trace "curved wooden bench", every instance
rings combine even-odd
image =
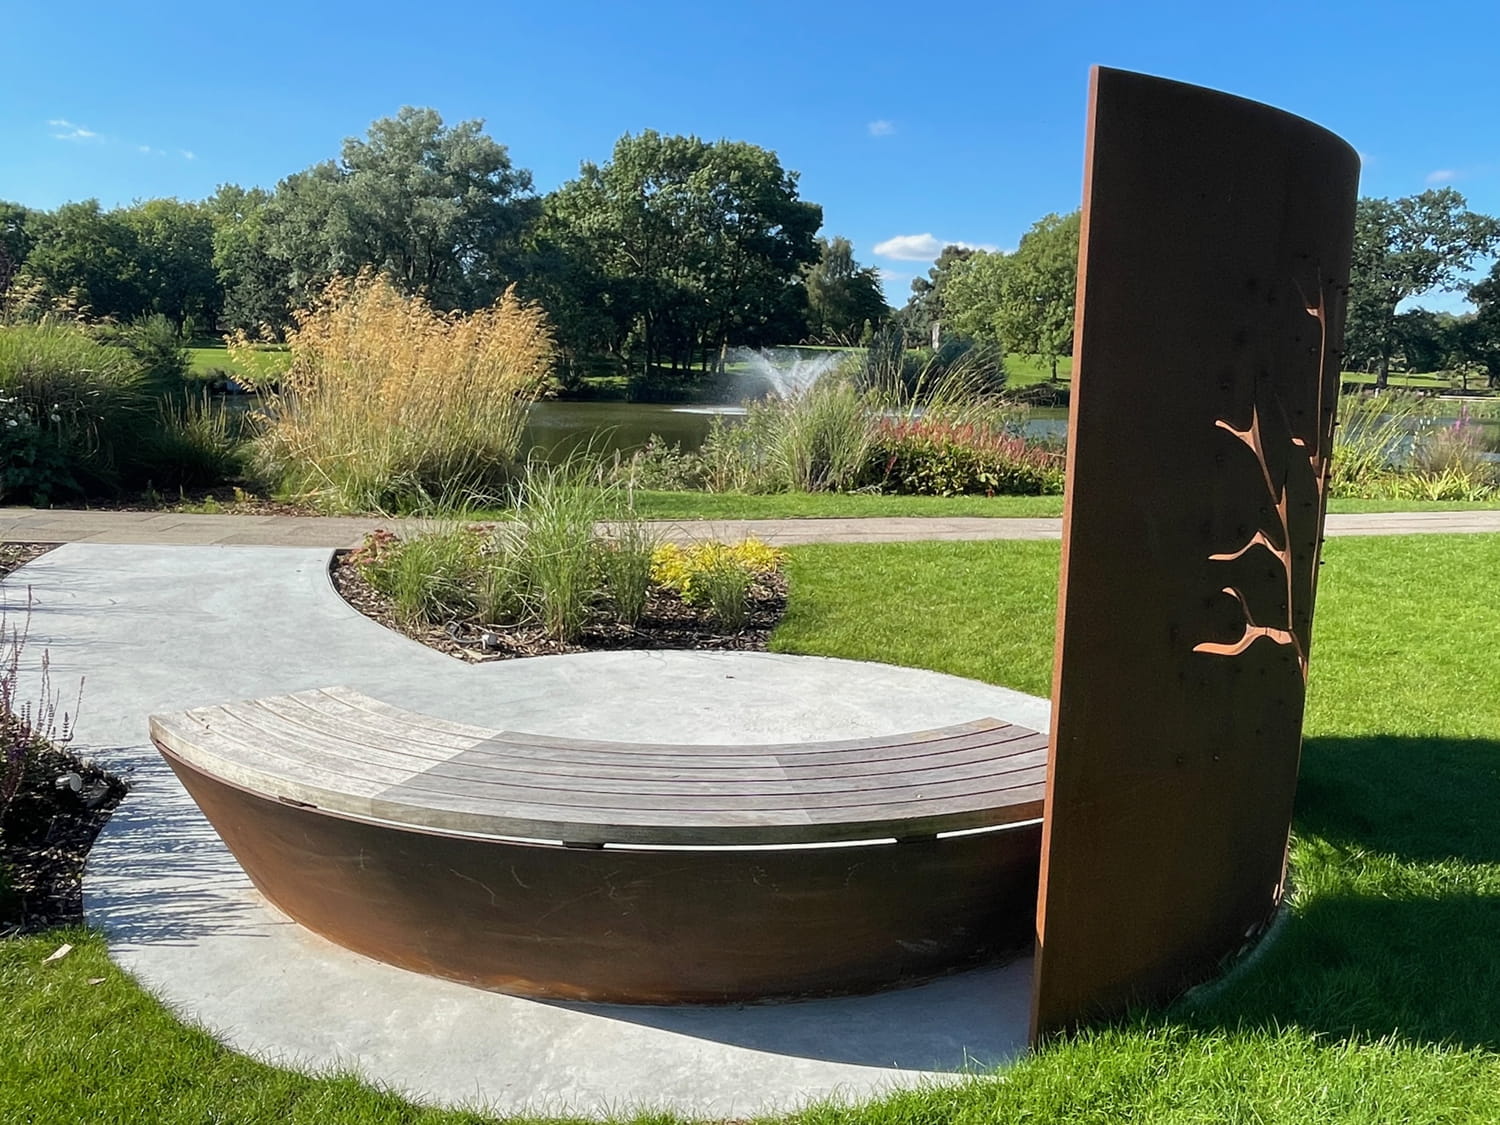
[[[409,713],[344,687],[151,716],[151,737],[261,891],[292,918],[343,945],[382,960],[486,987],[529,995],[638,1002],[718,1001],[863,990],[931,975],[1022,944],[1031,933],[1046,760],[1046,736],[993,719],[881,738],[771,745],[696,746],[589,741],[500,732]]]

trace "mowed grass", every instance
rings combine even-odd
[[[1063,510],[1063,496],[892,496],[872,494],[803,493],[755,494],[682,491],[638,491],[634,493],[634,508],[643,518],[683,520],[710,519],[847,518],[894,517],[1059,517]],[[1487,510],[1500,508],[1500,496],[1487,502],[1333,499],[1329,505],[1330,513],[1350,513]]]
[[[1500,854],[1500,595],[1487,577],[1500,572],[1500,535],[1336,539],[1327,545],[1314,642],[1306,743],[1293,849],[1295,890],[1289,919],[1259,956],[1200,997],[1050,1045],[996,1076],[903,1093],[855,1107],[819,1106],[784,1120],[813,1125],[1125,1121],[1149,1123],[1492,1122],[1500,1119]],[[240,1058],[180,1025],[109,964],[97,936],[69,931],[0,943],[0,1120],[144,1122],[473,1122],[484,1117],[417,1108],[348,1079],[305,1079]],[[792,606],[774,642],[777,649],[909,664],[990,680],[1042,695],[1048,692],[1058,552],[1055,542],[803,546],[790,551]],[[79,946],[71,956],[43,967],[42,958],[64,939]]]
[[[1062,496],[964,496],[944,497],[922,496],[891,496],[874,494],[806,493],[755,494],[684,491],[636,491],[633,495],[634,510],[645,519],[713,519],[840,518],[895,517],[1054,517],[1062,514]]]
[[[190,370],[194,376],[207,377],[219,372],[253,382],[263,382],[275,380],[285,373],[290,363],[290,352],[283,348],[270,347],[232,353],[222,344],[211,344],[199,339],[188,351],[191,359]]]
[[[1006,353],[1004,360],[1007,386],[1013,389],[1051,381],[1051,359],[1046,356],[1017,353]],[[1058,359],[1057,372],[1059,384],[1066,385],[1071,378],[1072,356],[1063,356]]]

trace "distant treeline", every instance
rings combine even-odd
[[[192,334],[240,330],[253,337],[278,339],[334,277],[382,270],[402,292],[422,294],[440,310],[488,306],[510,287],[545,308],[555,331],[563,380],[602,364],[644,375],[720,370],[728,347],[808,342],[861,345],[890,324],[908,346],[957,337],[1050,359],[1052,374],[1072,344],[1079,214],[1045,216],[1007,254],[947,246],[897,314],[885,304],[876,270],[856,262],[848,239],[819,237],[823,209],[798,197],[798,173],[784,169],[775,153],[751,144],[645,132],[621,137],[606,163],[583,162],[578,177],[543,196],[477,120],[446,127],[435,110],[407,108],[344,143],[340,156],[286,177],[272,190],[223,185],[207,200],[155,199],[108,211],[91,199],[42,212],[0,201],[0,298],[11,315],[68,307],[92,318],[124,321],[159,313]],[[1365,198],[1358,202],[1344,368],[1386,374],[1393,368],[1463,371],[1500,385],[1500,263],[1477,285],[1465,278],[1500,242],[1500,221],[1469,211],[1461,194],[1445,187],[1397,200]],[[1463,315],[1397,310],[1404,300],[1435,290],[1466,291],[1476,310]]]
[[[272,190],[224,185],[206,200],[154,199],[107,211],[92,199],[42,211],[0,201],[0,290],[11,313],[66,307],[92,318],[124,321],[160,313],[191,334],[240,330],[252,336],[279,338],[335,275],[382,270],[405,292],[421,292],[440,309],[471,309],[490,304],[509,287],[546,308],[566,362],[599,356],[644,370],[716,367],[727,347],[809,340],[855,343],[890,317],[874,270],[855,263],[848,240],[819,238],[823,209],[798,197],[797,173],[783,169],[775,153],[751,144],[646,133],[622,136],[604,164],[583,163],[578,177],[545,196],[532,191],[532,177],[474,120],[447,127],[434,110],[408,108],[371,126],[365,138],[345,140],[340,156],[286,177]]]

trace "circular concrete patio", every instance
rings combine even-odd
[[[473,990],[375,963],[312,936],[268,909],[146,740],[148,713],[341,683],[413,710],[531,733],[674,742],[769,742],[888,734],[991,716],[1045,731],[1048,702],[956,677],[881,665],[769,654],[624,651],[467,666],[387,631],[348,608],[329,587],[326,549],[72,545],[31,563],[8,584],[33,588],[32,652],[51,651],[53,680],[66,691],[79,675],[87,676],[78,745],[129,774],[135,788],[96,844],[85,882],[87,918],[107,931],[114,959],[184,1018],[205,1026],[233,1048],[306,1070],[349,1069],[419,1100],[486,1107],[497,1112],[570,1112],[599,1116],[648,1107],[713,1117],[747,1116],[827,1097],[866,1097],[894,1087],[953,1078],[1006,1061],[1025,1047],[1030,959],[877,996],[732,1008],[646,1008],[542,1003]]]

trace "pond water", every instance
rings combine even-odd
[[[618,451],[625,455],[643,446],[653,433],[670,443],[679,443],[685,452],[699,449],[715,416],[721,416],[731,420],[743,414],[743,407],[732,405],[673,405],[608,402],[601,403],[544,401],[533,405],[522,448],[531,449],[550,460],[559,460],[586,447],[606,457]],[[1060,408],[1034,409],[1024,430],[1030,436],[1062,439],[1066,435],[1067,411]]]
[[[521,450],[535,451],[544,458],[557,461],[586,448],[606,458],[618,451],[626,455],[641,447],[653,433],[689,452],[700,448],[715,415],[733,419],[743,414],[743,408],[736,405],[676,405],[611,402],[577,402],[541,401],[532,407]],[[1065,408],[1037,408],[1032,411],[1023,430],[1029,436],[1062,441],[1067,435],[1067,412]],[[1492,418],[1473,421],[1480,428],[1486,449],[1500,454],[1500,419]],[[253,409],[258,403],[256,396],[228,396],[225,401],[235,410]]]

